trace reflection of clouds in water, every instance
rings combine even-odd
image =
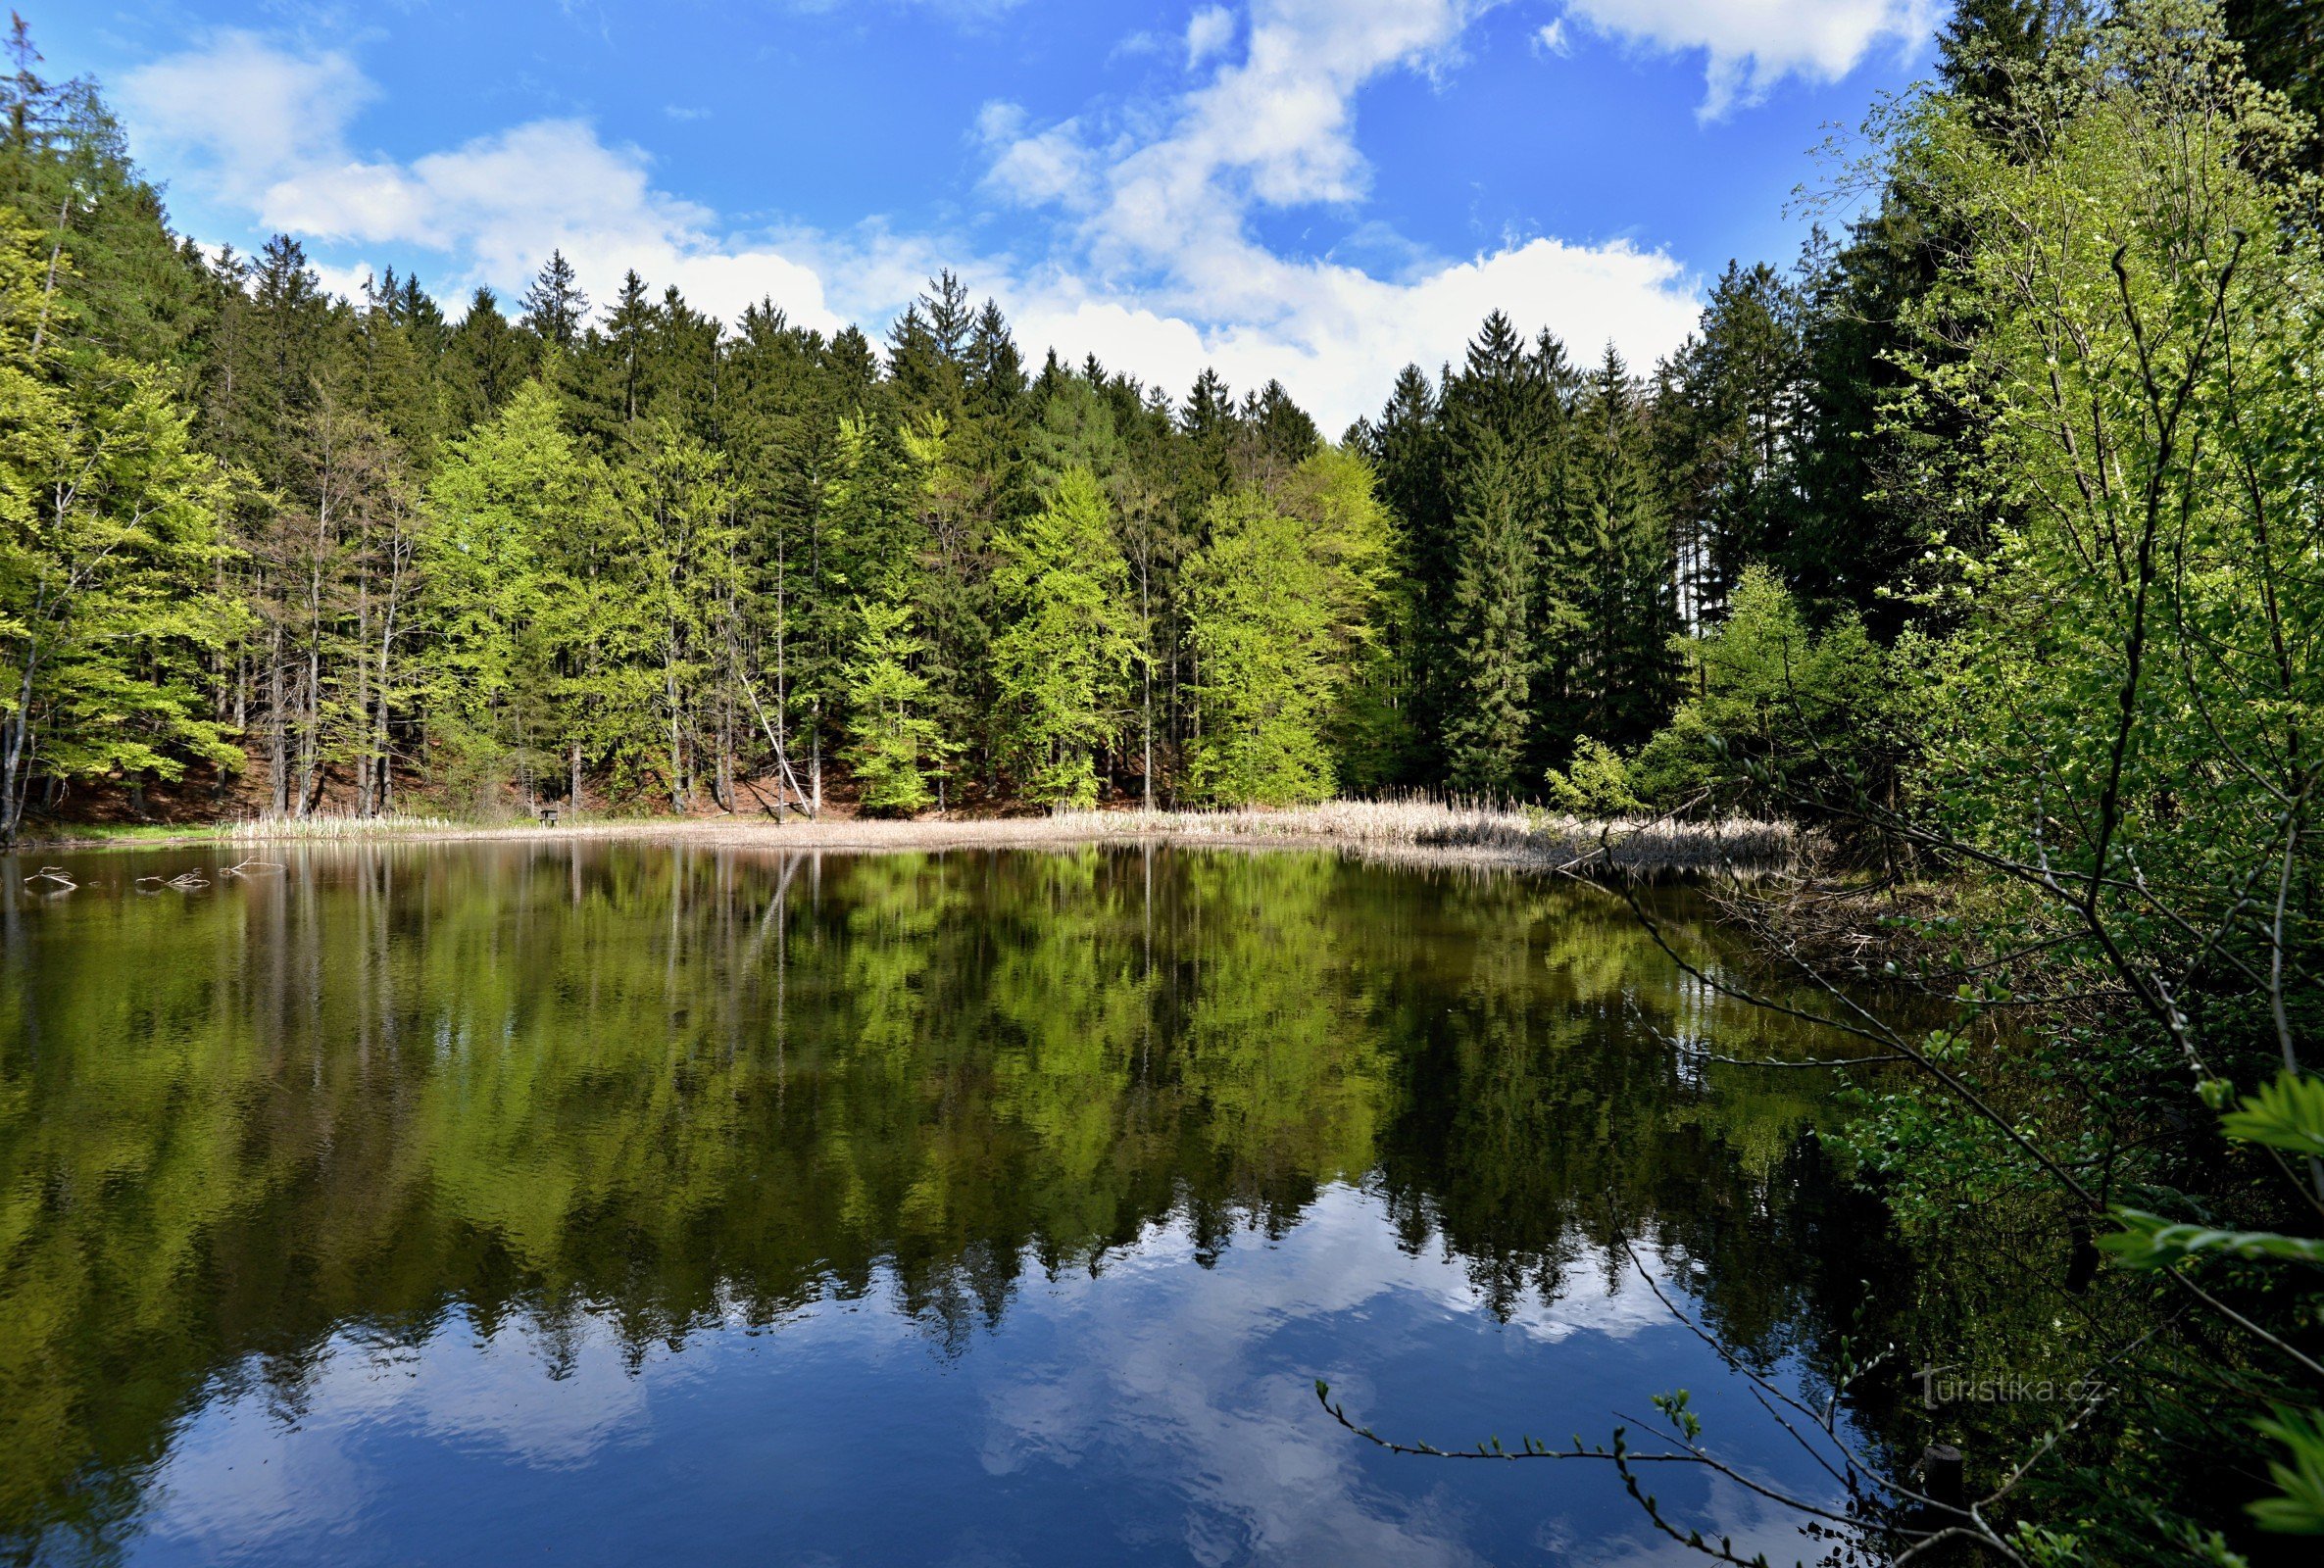
[[[970,1470],[943,1484],[951,1551],[1009,1559],[1010,1504],[978,1498],[975,1477],[1079,1511],[1124,1546],[1202,1562],[1463,1564],[1481,1560],[1471,1544],[1507,1529],[1508,1499],[1477,1469],[1389,1460],[1321,1421],[1310,1380],[1324,1372],[1359,1410],[1374,1404],[1372,1368],[1426,1363],[1469,1331],[1511,1348],[1556,1346],[1578,1366],[1670,1321],[1634,1273],[1583,1249],[1559,1300],[1526,1293],[1503,1336],[1456,1257],[1399,1246],[1379,1196],[1341,1186],[1326,1189],[1280,1241],[1243,1232],[1211,1270],[1192,1266],[1195,1239],[1182,1219],[1154,1227],[1100,1271],[1025,1272],[1000,1330],[939,1365],[962,1400],[942,1445]],[[607,1319],[582,1318],[555,1334],[514,1318],[486,1337],[456,1316],[416,1346],[346,1332],[332,1338],[302,1384],[301,1416],[285,1424],[258,1382],[190,1418],[155,1478],[150,1532],[205,1554],[354,1551],[365,1522],[395,1506],[405,1473],[381,1437],[450,1449],[481,1500],[498,1501],[505,1468],[578,1474],[584,1488],[613,1494],[641,1468],[683,1467],[718,1400],[777,1412],[810,1386],[887,1390],[887,1398],[918,1399],[930,1364],[925,1344],[887,1278],[861,1298],[811,1303],[770,1330],[753,1327],[739,1304],[688,1336],[684,1351],[625,1346]],[[1533,1546],[1553,1561],[1642,1568],[1684,1557],[1621,1503],[1610,1472],[1571,1476],[1526,1476]],[[1741,1489],[1719,1480],[1689,1516],[1783,1560],[1801,1544],[1790,1524]],[[873,1401],[847,1408],[834,1444],[891,1425],[901,1412]],[[1686,1278],[1683,1254],[1640,1251],[1664,1278]],[[1536,1354],[1508,1372],[1532,1380],[1546,1367]],[[694,1482],[716,1487],[712,1464]]]
[[[1726,1477],[1712,1475],[1706,1516],[1720,1521],[1715,1530],[1705,1529],[1706,1538],[1726,1537],[1733,1554],[1748,1561],[1757,1554],[1777,1565],[1818,1560],[1831,1546],[1810,1541],[1800,1528],[1800,1519]],[[1706,1555],[1657,1533],[1642,1519],[1635,1531],[1618,1540],[1601,1540],[1587,1544],[1558,1543],[1550,1548],[1564,1553],[1559,1559],[1575,1568],[1702,1568]]]
[[[1447,1563],[1477,1560],[1461,1542],[1460,1488],[1449,1472],[1414,1504],[1379,1494],[1361,1475],[1360,1444],[1317,1440],[1317,1410],[1307,1373],[1263,1372],[1262,1341],[1298,1319],[1360,1315],[1376,1354],[1379,1335],[1397,1322],[1475,1316],[1484,1302],[1453,1260],[1400,1249],[1374,1196],[1336,1186],[1326,1190],[1280,1245],[1230,1248],[1220,1268],[1203,1273],[1182,1266],[1193,1239],[1175,1225],[1153,1233],[1106,1274],[1151,1276],[1149,1290],[1122,1293],[1061,1280],[1042,1308],[1058,1318],[1063,1345],[1048,1365],[1029,1364],[988,1395],[983,1458],[989,1473],[1014,1473],[1034,1456],[1072,1466],[1100,1446],[1131,1450],[1118,1456],[1132,1472],[1174,1471],[1191,1503],[1184,1545],[1197,1561]],[[1574,1270],[1566,1298],[1547,1302],[1529,1291],[1509,1326],[1542,1344],[1589,1333],[1621,1340],[1672,1322],[1668,1312],[1631,1272],[1609,1274],[1601,1254],[1594,1275]],[[1150,1451],[1157,1446],[1175,1452],[1178,1463],[1159,1468]],[[1670,1273],[1655,1250],[1640,1247],[1651,1267]]]
[[[144,1530],[155,1537],[197,1540],[212,1548],[247,1547],[286,1535],[343,1535],[355,1527],[355,1513],[345,1503],[370,1490],[361,1469],[337,1445],[284,1441],[291,1435],[268,1415],[263,1398],[245,1396],[222,1411],[214,1408],[182,1432],[160,1466],[150,1494]]]
[[[552,1351],[520,1322],[507,1323],[482,1339],[457,1318],[415,1347],[349,1333],[333,1335],[303,1383],[300,1417],[289,1425],[272,1415],[264,1383],[207,1408],[187,1424],[157,1472],[150,1531],[244,1546],[288,1534],[352,1530],[367,1497],[389,1483],[367,1467],[353,1440],[372,1430],[406,1428],[433,1440],[537,1469],[585,1466],[612,1442],[645,1440],[650,1393],[697,1375],[664,1349],[651,1354],[648,1376],[630,1376],[615,1335],[602,1323],[585,1319]]]

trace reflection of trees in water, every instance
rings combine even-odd
[[[1331,1181],[1375,1181],[1408,1246],[1449,1248],[1496,1312],[1560,1290],[1577,1255],[1603,1256],[1617,1225],[1700,1260],[1710,1326],[1756,1356],[1779,1353],[1854,1251],[1861,1216],[1833,1214],[1790,1085],[1706,1086],[1642,1031],[1633,1013],[1693,1034],[1770,1027],[1677,986],[1622,906],[1588,889],[1522,878],[1378,871],[1321,856],[1116,852],[806,859],[587,846],[576,852],[373,852],[305,859],[286,877],[194,901],[89,898],[11,917],[0,1025],[0,1529],[66,1519],[102,1538],[134,1501],[126,1468],[154,1457],[206,1378],[263,1378],[274,1406],[295,1413],[325,1334],[353,1317],[388,1340],[420,1340],[457,1306],[486,1335],[514,1320],[555,1370],[587,1321],[612,1323],[635,1354],[713,1320],[770,1324],[825,1292],[857,1297],[890,1277],[900,1303],[957,1349],[1005,1310],[1023,1267],[1092,1269],[1176,1210],[1207,1259],[1246,1224],[1279,1235]]]

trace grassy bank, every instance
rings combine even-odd
[[[1709,822],[1592,821],[1526,810],[1451,806],[1436,802],[1339,802],[1307,808],[1214,811],[1075,811],[1044,816],[940,819],[795,818],[779,826],[766,817],[600,819],[557,824],[465,822],[429,817],[264,819],[182,828],[149,826],[78,830],[25,848],[229,841],[236,844],[494,841],[635,840],[722,847],[875,852],[1154,842],[1257,846],[1342,847],[1372,858],[1529,866],[1563,871],[1662,872],[1781,869],[1796,858],[1799,834],[1787,823],[1746,820]]]

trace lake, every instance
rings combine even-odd
[[[1602,1443],[1684,1387],[1714,1444],[1757,1478],[1825,1497],[1835,1489],[1640,1274],[1781,1387],[1819,1392],[1854,1315],[1903,1288],[1873,1206],[1835,1180],[1813,1136],[1833,1115],[1823,1076],[1706,1065],[1661,1036],[1747,1054],[1800,1049],[1780,1024],[1681,975],[1614,893],[1534,874],[1373,866],[1327,853],[1173,850],[822,856],[581,841],[256,851],[281,865],[222,872],[244,853],[211,846],[19,858],[0,901],[0,1556],[34,1562],[241,1563],[1632,1563],[1700,1561],[1655,1531],[1603,1463],[1464,1463],[1380,1451],[1318,1408],[1315,1379],[1384,1437]],[[1668,1464],[1650,1479],[1671,1518],[1788,1561],[1822,1550],[1742,1485]],[[1675,938],[1715,962],[1717,937],[1689,894],[1653,894]],[[22,881],[47,863],[80,885],[51,896]]]

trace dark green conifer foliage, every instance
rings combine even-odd
[[[1585,725],[1627,734],[1621,670],[1652,683],[1651,659],[1593,640],[1602,605],[1663,627],[1621,570],[1656,511],[1627,498],[1630,466],[1584,464],[1575,406],[1580,382],[1555,339],[1529,340],[1497,314],[1440,386],[1408,368],[1376,421],[1359,421],[1336,453],[1280,380],[1239,395],[1210,369],[1179,399],[1098,362],[1046,355],[1033,376],[1000,309],[945,271],[877,337],[801,328],[765,301],[729,326],[632,270],[595,322],[572,260],[553,252],[513,314],[480,288],[453,322],[408,272],[384,270],[350,302],[331,299],[294,239],[207,259],[173,237],[93,91],[45,84],[25,42],[7,83],[6,194],[73,276],[72,352],[121,349],[181,370],[203,446],[241,478],[223,507],[232,552],[209,590],[231,607],[234,638],[204,656],[211,710],[264,766],[278,809],[381,808],[456,752],[477,775],[470,802],[638,797],[746,808],[745,785],[796,760],[797,795],[812,803],[844,753],[886,766],[909,740],[912,774],[940,799],[972,783],[1001,791],[1013,775],[995,650],[1027,621],[1033,595],[994,586],[1010,540],[1054,503],[1063,474],[1085,468],[1097,490],[1108,569],[1130,677],[1061,799],[1131,793],[1152,803],[1409,785],[1520,793]],[[459,575],[449,555],[420,549],[421,498],[458,464],[485,496],[561,441],[559,504],[537,531],[539,636],[513,665],[505,709],[523,722],[484,746],[441,699],[453,657],[429,641]],[[1282,569],[1315,591],[1303,606],[1235,579],[1227,564]],[[1657,383],[1693,395],[1710,382],[1681,360]],[[1634,411],[1622,428],[1670,428]]]
[[[1535,569],[1532,529],[1526,516],[1524,467],[1490,427],[1472,436],[1461,461],[1459,507],[1452,524],[1454,566],[1442,642],[1438,710],[1442,715],[1446,781],[1457,794],[1502,800],[1517,793],[1531,726],[1531,684],[1536,656],[1531,623],[1531,592]]]
[[[451,423],[464,430],[493,416],[504,407],[532,370],[539,345],[529,332],[512,324],[500,310],[498,299],[488,287],[476,288],[461,320],[447,332],[444,354],[444,380]]]
[[[558,248],[552,254],[520,299],[522,323],[546,344],[569,351],[575,347],[587,322],[591,302],[580,288],[575,270]]]
[[[1575,592],[1571,635],[1561,640],[1571,662],[1560,682],[1571,703],[1569,734],[1626,748],[1642,743],[1668,718],[1676,672],[1669,644],[1677,629],[1668,528],[1654,467],[1647,408],[1619,356],[1609,347],[1586,393],[1575,421],[1569,517],[1563,540]]]
[[[2242,45],[2245,67],[2253,79],[2280,93],[2312,123],[2303,144],[2304,163],[2312,171],[2324,165],[2324,5],[2315,0],[2223,0],[2222,11],[2228,33]]]

